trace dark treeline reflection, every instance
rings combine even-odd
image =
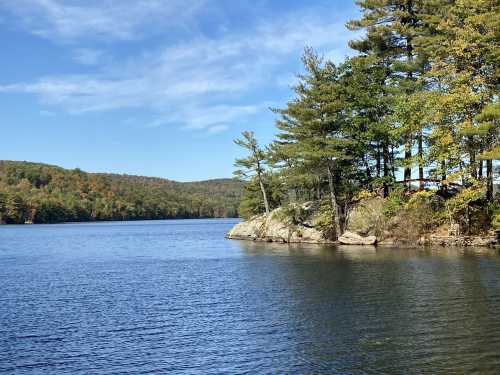
[[[257,282],[261,291],[273,288],[286,295],[286,301],[276,312],[278,321],[286,321],[295,358],[289,359],[296,364],[298,371],[313,368],[324,371],[346,372],[356,368],[362,373],[412,373],[417,367],[426,373],[472,372],[493,373],[500,362],[500,339],[498,335],[500,328],[500,262],[497,256],[487,257],[459,254],[456,249],[433,249],[425,251],[414,249],[380,249],[369,247],[342,247],[300,246],[247,242],[240,242],[246,254],[259,258],[266,264],[266,278]]]

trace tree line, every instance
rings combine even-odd
[[[498,0],[358,0],[361,17],[346,24],[350,30],[363,32],[363,36],[348,43],[357,55],[338,64],[325,60],[311,49],[306,49],[303,58],[305,70],[294,87],[295,97],[282,108],[272,109],[279,116],[276,125],[279,131],[275,140],[265,147],[260,147],[251,131],[235,142],[249,151],[249,156],[236,160],[237,175],[250,181],[245,191],[240,210],[246,217],[269,210],[286,202],[311,199],[328,199],[336,237],[343,232],[347,213],[360,191],[378,192],[385,197],[398,185],[409,191],[422,190],[434,185],[444,195],[452,195],[458,189],[469,189],[472,197],[476,191],[482,191],[485,204],[495,204],[493,190],[495,160],[500,159],[499,47],[498,42],[500,16]]]
[[[31,223],[79,222],[86,221],[191,218],[218,218],[238,216],[238,207],[244,184],[232,179],[225,179],[183,183],[157,178],[124,175],[87,173],[78,169],[70,170],[44,164],[8,161],[0,161],[0,223],[14,224]]]

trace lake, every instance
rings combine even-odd
[[[353,247],[295,246],[225,240],[223,235],[238,221],[226,219],[18,226],[0,226],[0,373],[17,374],[335,374],[446,374],[459,373],[500,374],[500,256],[460,254],[455,250],[381,249]]]

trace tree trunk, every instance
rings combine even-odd
[[[366,176],[368,181],[372,180],[371,179],[371,173],[370,168],[366,154],[364,155],[363,156],[363,160],[365,165],[366,171]]]
[[[266,214],[269,214],[270,210],[268,200],[266,191],[262,178],[260,171],[258,174],[257,174],[260,187],[263,197]]]
[[[443,183],[447,178],[446,169],[446,161],[444,160],[442,161],[441,162],[441,177],[442,181],[441,186],[442,191],[446,192],[447,190],[447,185]]]
[[[333,174],[330,164],[327,169],[328,175],[329,188],[330,192],[332,209],[333,213],[333,218],[335,233],[335,240],[342,235],[340,224],[340,212],[336,197],[334,184],[333,179]]]
[[[424,177],[423,156],[423,135],[422,130],[420,130],[418,136],[418,156],[419,176],[419,189],[420,191],[424,190]]]
[[[469,137],[469,154],[471,174],[472,177],[477,179],[477,170],[475,156],[475,151],[474,149],[472,137]]]
[[[383,146],[383,160],[384,176],[383,191],[383,195],[385,199],[389,194],[389,189],[387,180],[390,175],[389,164],[389,159],[390,155],[389,154],[389,149],[388,147],[385,143]]]
[[[410,160],[412,156],[412,135],[409,130],[406,135],[404,159],[405,161],[404,176],[404,180],[409,183],[407,185],[410,189],[411,171],[411,167]],[[406,37],[406,54],[408,64],[413,64],[413,40],[412,36],[408,35]],[[414,19],[413,6],[413,2],[410,0],[405,4],[406,10],[410,16],[410,17],[405,20],[405,26],[413,23]],[[413,81],[413,72],[411,69],[407,71],[407,79]],[[412,91],[406,93],[409,93],[414,90],[410,89]]]
[[[445,181],[447,177],[446,168],[446,161],[444,160],[442,161],[441,162],[441,178],[444,182]]]
[[[404,181],[408,188],[410,188],[411,172],[410,160],[412,156],[411,145],[411,143],[408,139],[405,144],[405,150],[404,157],[405,161],[404,176]]]
[[[483,160],[480,160],[478,166],[478,178],[481,179],[482,179],[483,175]]]
[[[381,156],[380,145],[377,145],[377,149],[376,164],[376,169],[377,177],[380,177],[381,173]]]
[[[392,177],[395,181],[396,177],[396,173],[395,160],[394,150],[394,146],[391,146],[391,161],[392,173]]]
[[[493,161],[491,160],[486,160],[486,168],[487,188],[487,199],[490,201],[494,200],[493,199]]]

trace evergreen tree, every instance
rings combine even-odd
[[[350,41],[350,46],[364,55],[373,57],[378,64],[386,68],[386,78],[383,84],[388,85],[392,88],[392,94],[400,97],[399,101],[403,103],[408,101],[407,97],[422,89],[422,83],[419,78],[427,68],[427,57],[423,50],[416,48],[415,40],[420,37],[428,31],[424,22],[425,15],[434,9],[432,2],[421,0],[360,0],[356,2],[363,12],[361,19],[351,21],[346,25],[352,30],[366,30],[366,35],[362,39]],[[416,158],[412,158],[412,149],[415,142],[418,146],[418,153],[416,163],[419,169],[419,176],[421,187],[423,183],[423,150],[423,123],[415,127],[412,120],[409,124],[404,117],[395,121],[399,128],[399,133],[404,149],[404,180],[410,183],[412,166]]]
[[[260,187],[263,199],[266,214],[269,214],[270,210],[269,202],[265,186],[264,177],[265,172],[264,168],[266,163],[266,152],[260,148],[254,136],[254,132],[245,131],[242,133],[243,139],[237,139],[233,142],[249,151],[249,157],[236,159],[235,166],[237,167],[244,168],[233,172],[236,176],[242,179],[248,179],[255,176]]]
[[[335,232],[335,236],[339,237],[343,233],[342,207],[340,203],[341,186],[340,182],[347,168],[343,161],[351,158],[354,149],[352,138],[349,136],[345,113],[345,92],[340,82],[341,69],[330,63],[323,65],[321,59],[311,50],[307,50],[303,58],[306,74],[300,76],[301,81],[295,88],[296,98],[288,103],[285,109],[276,109],[275,112],[281,115],[281,119],[277,121],[277,127],[281,132],[278,136],[279,142],[277,146],[288,159],[294,160],[294,165],[314,165],[318,171],[318,180],[326,175],[328,183]]]

